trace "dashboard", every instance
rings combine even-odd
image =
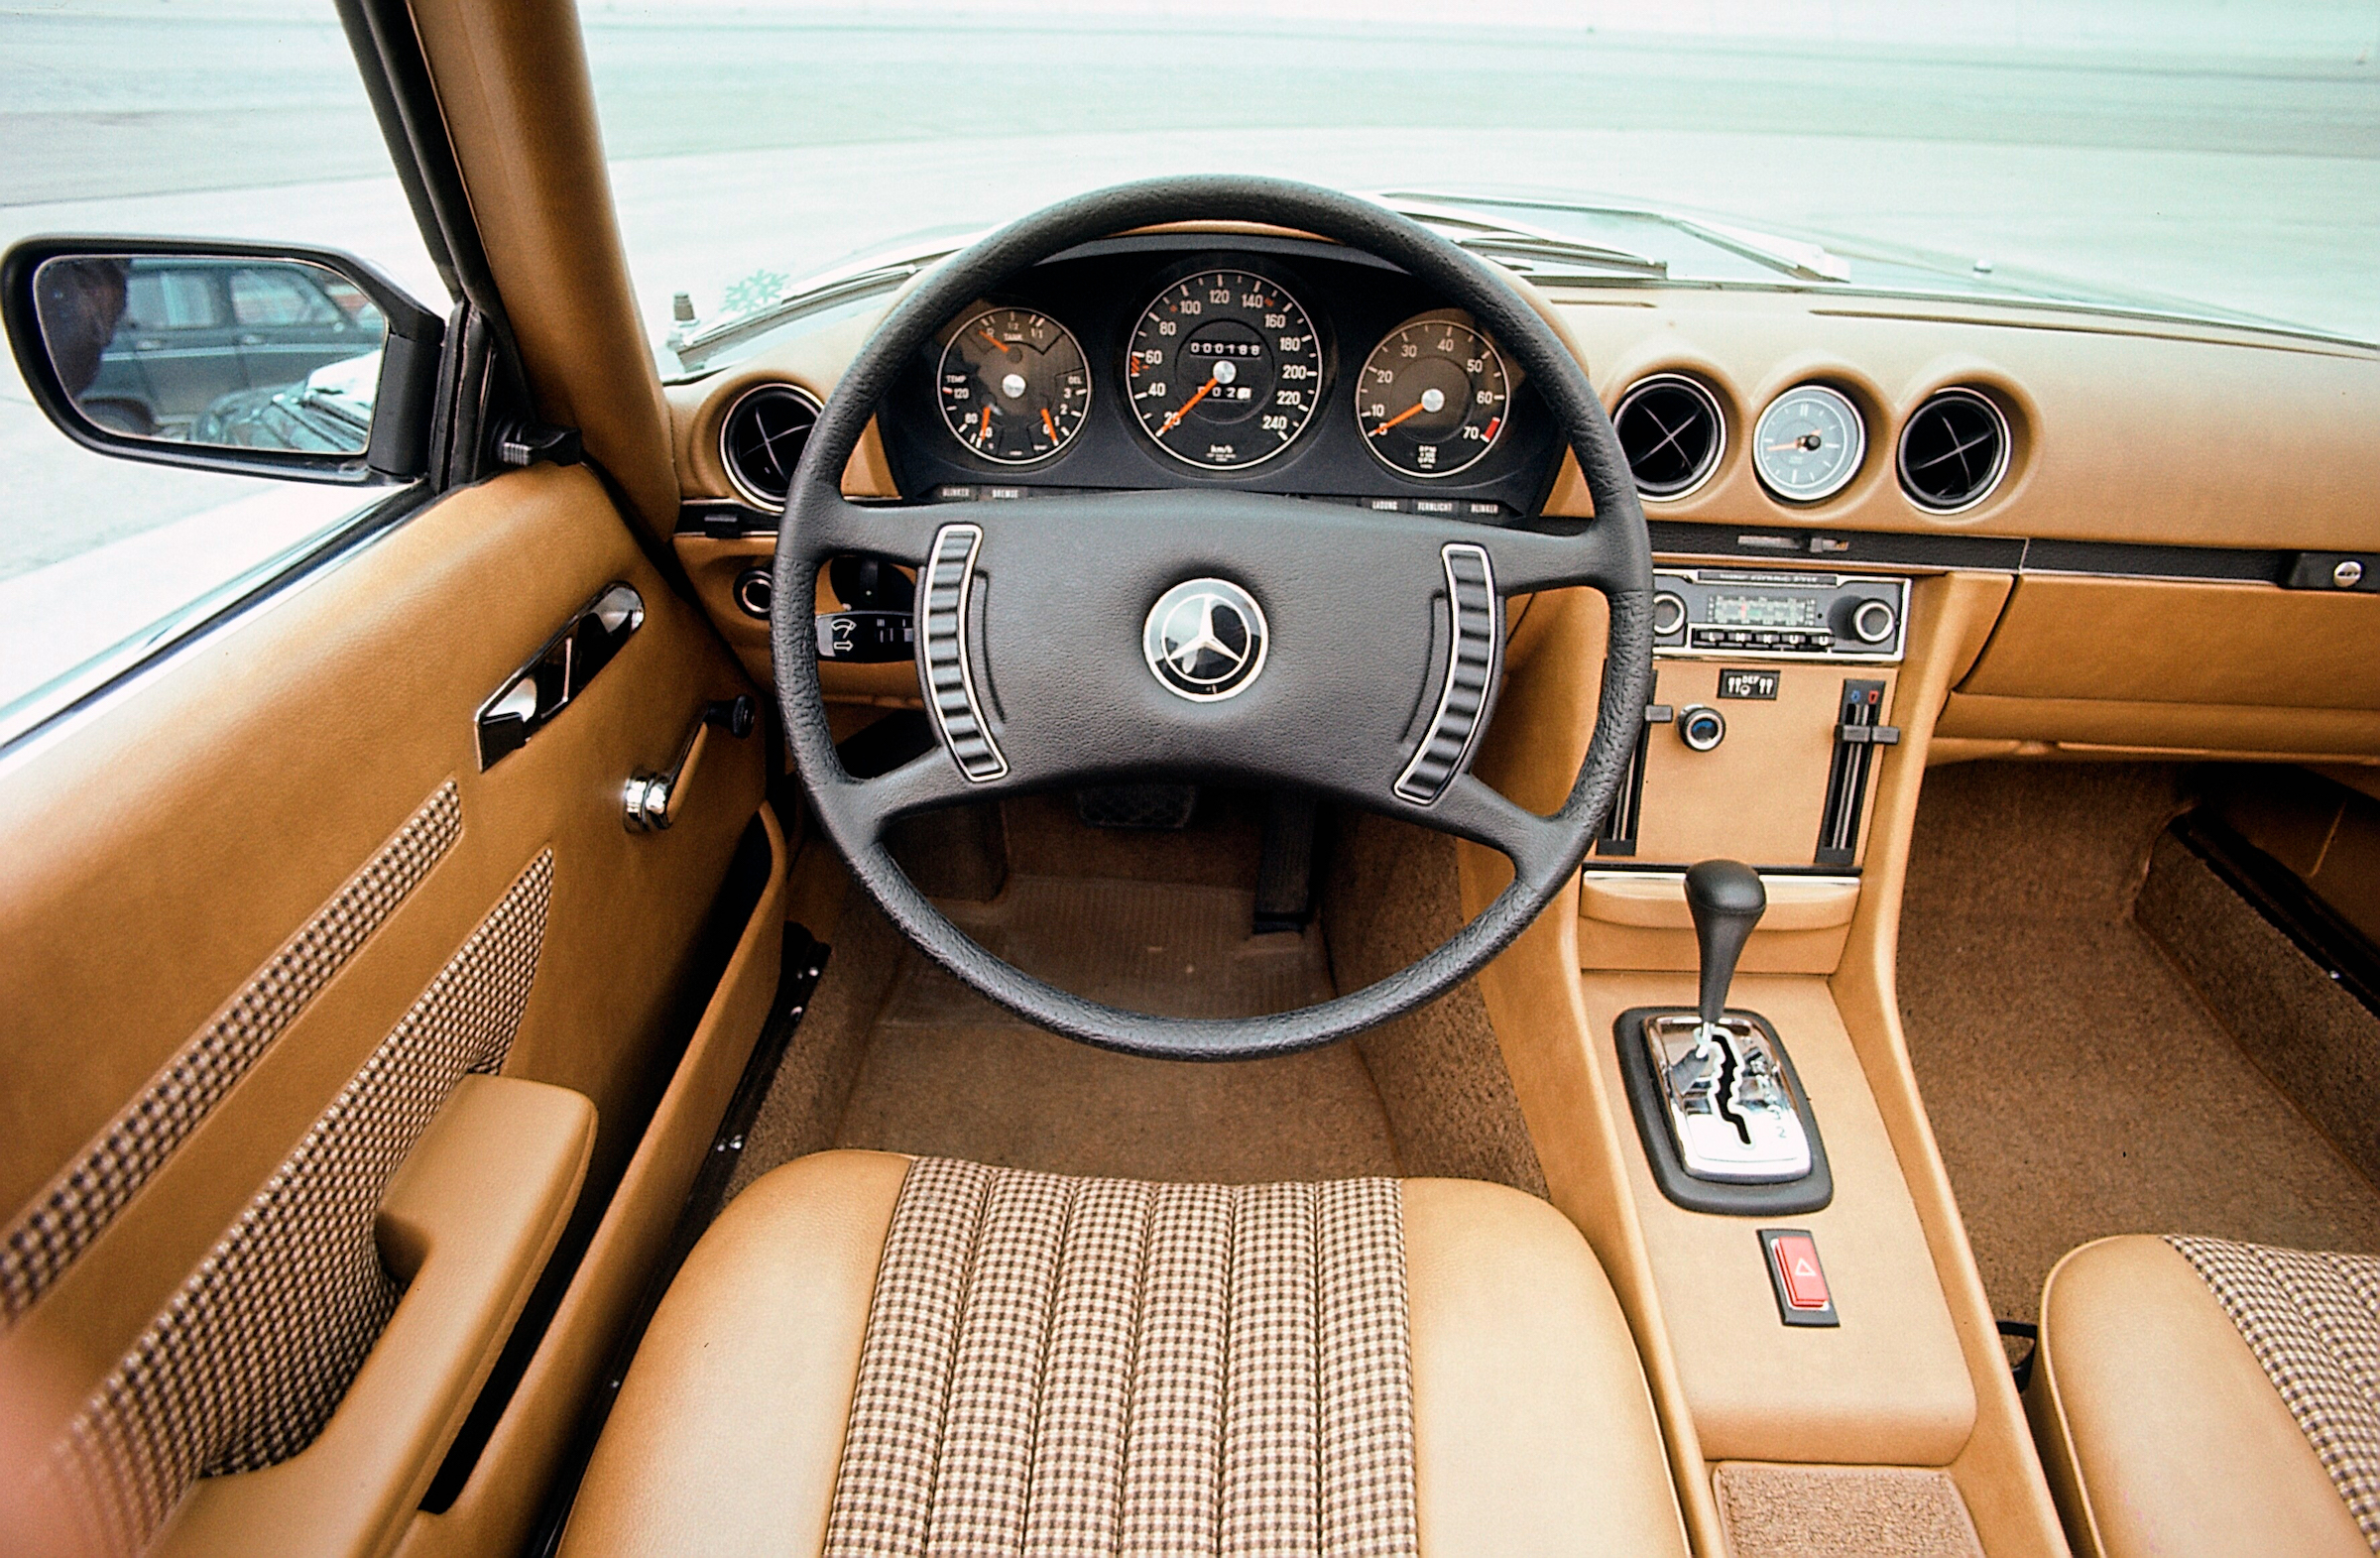
[[[1561,445],[1527,379],[1462,309],[1448,308],[1399,269],[1332,245],[1246,235],[1228,244],[1152,233],[1082,247],[1043,263],[950,318],[910,365],[879,419],[891,473],[903,497],[953,501],[1060,490],[1216,486],[1493,521],[1536,512],[1552,486]]]
[[[1827,296],[1817,290],[1553,287],[1530,296],[1565,331],[1614,418],[1665,571],[1687,581],[1660,652],[1675,661],[1856,659],[1872,654],[1855,618],[1775,620],[1736,598],[1852,580],[1910,579],[1895,611],[1922,627],[1924,582],[1960,580],[1996,602],[1960,647],[1933,753],[2194,754],[2366,763],[2380,746],[2380,349],[2283,332],[2020,304]],[[1401,270],[1345,248],[1263,231],[1220,226],[1130,235],[1069,251],[957,311],[907,368],[844,475],[846,492],[872,501],[988,502],[1081,489],[1222,488],[1506,523],[1528,515],[1586,517],[1587,491],[1537,393],[1504,350]],[[732,369],[668,390],[684,495],[676,550],[721,628],[763,684],[769,681],[767,567],[783,478],[819,406],[883,313],[876,302],[828,315]],[[853,708],[914,703],[917,681],[897,632],[906,604],[855,578],[822,582],[819,612],[881,611],[882,661],[827,665],[829,693]],[[1664,678],[1663,703],[1725,694]]]

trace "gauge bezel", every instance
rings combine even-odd
[[[785,392],[807,405],[813,418],[813,433],[817,419],[823,415],[823,402],[804,387],[784,379],[763,379],[748,386],[733,397],[719,416],[715,439],[723,471],[736,496],[750,507],[763,512],[782,512],[784,495],[772,499],[752,488],[739,471],[728,444],[728,432],[736,415],[747,402],[764,393]]]
[[[1428,310],[1400,321],[1382,333],[1358,366],[1348,404],[1355,419],[1360,441],[1379,465],[1405,480],[1434,481],[1471,471],[1491,454],[1510,430],[1516,381],[1499,348],[1471,316],[1459,309]],[[1365,376],[1374,358],[1391,340],[1409,329],[1428,324],[1452,325],[1474,336],[1492,359],[1503,386],[1504,406],[1498,417],[1494,435],[1483,441],[1474,457],[1460,464],[1428,471],[1409,469],[1388,458],[1372,435],[1365,430],[1361,409],[1365,388]]]
[[[1800,506],[1815,505],[1836,497],[1856,480],[1864,468],[1870,440],[1866,415],[1851,396],[1824,381],[1803,381],[1780,392],[1768,402],[1752,424],[1750,456],[1754,472],[1764,491],[1780,502]],[[1770,418],[1792,398],[1806,393],[1830,398],[1843,407],[1857,437],[1841,472],[1826,487],[1798,492],[1783,491],[1773,481],[1761,457],[1767,436],[1762,430]]]
[[[966,312],[949,330],[935,359],[931,387],[936,418],[957,445],[975,460],[1012,469],[1025,468],[1044,464],[1066,453],[1089,425],[1092,409],[1097,400],[1096,377],[1090,357],[1073,331],[1048,310],[1028,304],[987,302]],[[1061,435],[1053,448],[1043,453],[1018,457],[1008,457],[987,453],[970,443],[951,422],[942,395],[942,378],[950,353],[956,350],[969,329],[985,319],[1000,313],[1028,314],[1047,321],[1072,347],[1083,368],[1085,387],[1083,405],[1072,427]]]
[[[1267,465],[1305,440],[1323,404],[1331,397],[1331,345],[1315,315],[1302,302],[1290,283],[1270,269],[1252,265],[1246,256],[1201,256],[1172,268],[1145,296],[1145,301],[1130,315],[1117,365],[1128,419],[1153,447],[1190,469],[1214,476],[1227,477]],[[1165,443],[1143,415],[1139,401],[1130,393],[1130,360],[1142,328],[1169,291],[1208,274],[1234,274],[1256,279],[1276,290],[1305,325],[1313,346],[1317,386],[1307,400],[1302,419],[1274,448],[1250,460],[1220,466],[1182,453]]]
[[[1671,369],[1650,374],[1632,383],[1612,407],[1611,417],[1615,429],[1622,416],[1642,393],[1656,388],[1678,387],[1697,397],[1713,419],[1717,431],[1713,445],[1701,469],[1680,487],[1657,492],[1648,488],[1630,472],[1641,501],[1667,503],[1680,501],[1697,493],[1717,476],[1725,463],[1729,443],[1728,416],[1718,392],[1695,375]]]
[[[1965,384],[1942,388],[1924,397],[1902,423],[1895,439],[1895,472],[1901,491],[1914,508],[1931,517],[1949,517],[1966,513],[1989,501],[2003,484],[2014,462],[2014,430],[2009,417],[1993,396]],[[1998,450],[1991,473],[1972,496],[1956,505],[1942,506],[1923,499],[1913,488],[1909,474],[1907,440],[1920,411],[1946,399],[1978,403],[1991,418],[1998,431]]]

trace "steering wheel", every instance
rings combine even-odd
[[[930,272],[888,314],[831,394],[791,481],[774,557],[773,635],[776,685],[792,759],[817,819],[864,889],[912,944],[976,991],[1036,1025],[1100,1047],[1173,1059],[1238,1059],[1318,1046],[1407,1012],[1473,975],[1535,919],[1576,870],[1608,809],[1641,723],[1651,663],[1649,539],[1642,511],[1608,417],[1557,332],[1489,266],[1386,208],[1315,185],[1220,176],[1139,181],[1070,198],[991,234]],[[839,480],[870,419],[915,351],[960,308],[1033,264],[1090,240],[1182,220],[1235,220],[1302,230],[1395,264],[1474,316],[1526,369],[1577,457],[1594,502],[1592,521],[1495,526],[1303,501],[1225,487],[1042,497],[993,504],[861,505],[843,498]],[[885,839],[893,821],[926,808],[1036,789],[1154,777],[1289,788],[1414,821],[1498,850],[1512,862],[1513,880],[1483,912],[1429,954],[1368,987],[1300,1010],[1238,1019],[1186,1019],[1126,1011],[1075,997],[987,952],[943,915],[895,864]],[[1550,817],[1518,807],[1469,771],[1493,706],[1510,595],[1583,584],[1606,596],[1610,637],[1593,739],[1566,802]],[[822,695],[812,613],[817,570],[846,551],[888,555],[918,569],[915,616],[922,694],[941,742],[881,777],[857,779],[839,762]]]

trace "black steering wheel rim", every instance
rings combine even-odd
[[[1579,363],[1553,329],[1501,275],[1454,244],[1380,205],[1317,186],[1254,177],[1189,177],[1138,181],[1072,197],[996,231],[926,274],[887,315],[831,393],[791,482],[776,550],[772,638],[778,698],[791,757],[815,815],[862,887],[912,944],[978,992],[1032,1023],[1092,1045],[1165,1059],[1233,1059],[1285,1053],[1328,1043],[1412,1010],[1469,978],[1530,925],[1579,868],[1629,765],[1651,676],[1651,550],[1641,505],[1608,417]],[[828,724],[811,613],[817,573],[840,534],[869,549],[839,489],[844,466],[913,351],[962,306],[1030,266],[1076,246],[1128,231],[1186,220],[1250,222],[1307,232],[1394,263],[1465,309],[1526,370],[1577,458],[1594,503],[1595,519],[1571,533],[1595,557],[1562,582],[1590,583],[1607,598],[1610,628],[1596,728],[1568,798],[1523,849],[1417,811],[1407,818],[1492,843],[1514,862],[1514,879],[1488,906],[1434,951],[1363,989],[1296,1011],[1240,1019],[1187,1019],[1132,1012],[1082,999],[990,954],[940,912],[896,865],[883,837],[884,803],[842,768]],[[945,746],[912,764],[959,767]],[[1492,532],[1500,544],[1521,533]]]

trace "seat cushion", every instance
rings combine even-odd
[[[2079,1549],[2112,1558],[2156,1554],[2171,1558],[2253,1552],[2358,1555],[2374,1550],[2308,1430],[2331,1443],[2335,1467],[2351,1488],[2380,1474],[2380,1443],[2370,1442],[2380,1318],[2367,1295],[2380,1262],[2202,1240],[2123,1236],[2082,1247],[2061,1260],[2044,1287],[2037,1371],[2026,1397],[2048,1472]]]
[[[1435,1180],[1219,1187],[1082,1179],[877,1153],[831,1152],[795,1161],[754,1183],[705,1234],[654,1318],[596,1451],[567,1529],[563,1553],[1191,1552],[1684,1554],[1684,1536],[1640,1365],[1604,1273],[1575,1230],[1546,1204],[1499,1186]]]

